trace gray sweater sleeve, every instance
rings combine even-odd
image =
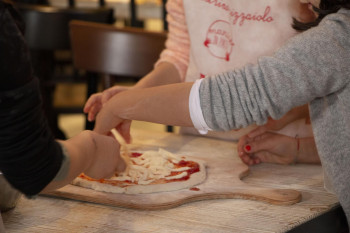
[[[321,160],[323,169],[329,177],[337,197],[347,216],[348,223],[350,223],[350,188],[349,184],[350,176],[349,166],[350,162],[350,87],[348,83],[350,76],[350,10],[341,9],[338,13],[327,16],[318,27],[307,31],[293,38],[272,57],[264,57],[259,60],[257,65],[248,65],[242,69],[221,74],[203,80],[200,87],[200,100],[204,119],[209,127],[215,130],[226,130],[244,127],[253,123],[262,124],[266,122],[268,115],[277,120],[293,107],[304,104],[309,102],[311,120],[318,152]]]
[[[268,115],[277,120],[292,108],[309,102],[314,99],[329,95],[345,87],[350,76],[350,14],[348,10],[341,9],[338,13],[327,16],[318,27],[309,30],[293,38],[273,56],[259,58],[257,65],[248,65],[241,69],[228,72],[204,79],[200,87],[201,108],[207,125],[214,130],[227,130],[245,127],[253,123],[260,125],[266,123]]]

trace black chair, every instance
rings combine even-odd
[[[131,0],[129,1],[130,13],[130,25],[126,24],[129,26],[134,27],[138,27],[143,28],[144,26],[144,22],[137,19],[137,5],[135,1],[136,0]],[[163,26],[163,30],[166,31],[168,30],[168,25],[166,19],[166,14],[167,14],[165,6],[167,1],[168,0],[162,0],[162,16]],[[75,0],[71,0],[69,1],[73,1]]]
[[[69,22],[74,19],[79,20],[104,23],[114,23],[113,9],[101,7],[99,8],[61,8],[49,6],[20,4],[16,4],[21,13],[26,25],[26,32],[25,36],[30,49],[49,50],[70,49],[69,28]]]
[[[162,5],[163,3],[162,7],[163,15],[162,21],[163,19],[163,30],[168,31],[168,24],[166,18],[167,14],[166,10],[166,6],[167,0],[162,0]]]
[[[68,3],[69,7],[75,7],[76,5],[76,4],[75,0],[68,0]],[[98,0],[98,5],[101,7],[105,7],[106,5],[105,0]]]
[[[26,25],[25,38],[30,49],[35,73],[41,81],[44,110],[47,116],[51,128],[54,134],[58,138],[66,138],[58,126],[58,113],[82,112],[82,107],[78,108],[69,108],[55,109],[53,105],[53,96],[56,83],[69,80],[74,81],[74,77],[67,77],[60,73],[56,74],[59,66],[70,66],[73,68],[70,52],[69,21],[76,19],[86,21],[105,23],[110,24],[114,22],[114,12],[112,8],[101,7],[97,8],[76,8],[72,7],[66,8],[62,8],[40,5],[16,4],[17,7],[21,14]],[[68,51],[69,57],[59,60],[54,56],[57,51]]]

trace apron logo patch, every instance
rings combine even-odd
[[[217,20],[212,23],[209,28],[204,43],[204,45],[214,57],[228,61],[230,60],[230,56],[232,52],[232,48],[234,44],[232,40],[232,32],[231,27],[229,22],[221,20]]]

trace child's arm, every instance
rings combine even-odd
[[[167,62],[162,62],[152,71],[144,77],[139,81],[138,81],[134,87],[136,89],[151,87],[177,83],[181,82],[181,78],[179,73],[174,64]]]
[[[111,98],[115,95],[122,92],[127,90],[144,88],[163,85],[169,84],[176,83],[180,82],[180,76],[177,70],[173,64],[167,62],[163,62],[157,66],[157,67],[138,82],[135,86],[131,87],[121,86],[117,85],[107,89],[102,92],[94,94],[89,98],[85,104],[84,108],[84,112],[88,114],[88,120],[91,121],[95,120],[96,115],[101,109],[104,104]]]
[[[193,126],[190,116],[189,109],[189,95],[193,83],[183,83],[179,84],[173,84],[160,87],[156,87],[126,91],[119,94],[110,99],[104,106],[97,116],[95,128],[95,132],[106,134],[112,129],[123,123],[123,120],[131,120],[150,121],[156,123],[183,126]]]
[[[249,138],[253,138],[262,134],[268,131],[274,131],[279,130],[283,128],[288,124],[298,119],[300,119],[304,118],[309,119],[309,113],[308,104],[306,104],[301,106],[294,108],[288,112],[281,118],[277,120],[275,120],[271,118],[269,118],[268,122],[264,125],[260,126],[248,133]]]
[[[167,19],[169,28],[167,40],[165,44],[166,48],[161,53],[160,58],[155,65],[155,69],[141,79],[133,88],[143,88],[163,85],[182,82],[185,78],[186,73],[189,60],[189,50],[190,44],[188,32],[182,0],[177,0],[173,1],[169,1],[166,6],[167,7],[168,15]],[[88,114],[88,120],[93,121],[105,102],[107,102],[110,98],[116,94],[131,88],[129,87],[115,86],[100,93],[95,94],[90,97],[84,107],[84,112]]]
[[[177,34],[172,33],[174,25],[173,24],[174,20],[169,21],[169,36],[166,44],[167,48],[162,53],[161,57],[151,72],[145,76],[138,82],[133,87],[117,86],[112,87],[100,93],[97,93],[91,96],[87,101],[84,107],[84,112],[88,114],[88,120],[91,121],[95,120],[97,115],[107,101],[117,94],[127,90],[138,89],[164,85],[169,84],[178,83],[182,81],[187,68],[188,60],[189,46],[184,37],[187,38],[189,34],[184,35],[182,34],[180,40]],[[128,143],[131,141],[130,130],[129,132],[131,121],[126,122],[118,129]],[[180,31],[184,32],[185,28],[181,28]],[[185,26],[177,23],[176,26]],[[178,27],[176,31],[179,32]]]
[[[262,57],[257,65],[248,65],[241,69],[220,74],[203,79],[199,89],[200,105],[206,123],[211,130],[230,130],[248,126],[253,123],[260,125],[265,124],[269,116],[277,120],[295,106],[303,105],[321,96],[326,96],[337,91],[345,86],[348,82],[343,73],[348,71],[348,67],[343,67],[342,60],[349,59],[349,54],[344,52],[347,47],[345,38],[346,30],[337,31],[337,47],[333,42],[335,29],[346,25],[341,22],[338,26],[336,21],[328,20],[335,27],[329,27],[327,23],[321,24],[316,28],[305,32],[293,38],[272,57]],[[184,83],[127,92],[122,93],[114,97],[105,105],[98,117],[98,121],[95,130],[101,133],[106,133],[121,123],[123,119],[130,119],[155,122],[169,125],[192,126],[189,110],[189,94],[193,83]],[[333,54],[339,54],[339,58],[334,57]],[[331,48],[333,52],[329,54]]]

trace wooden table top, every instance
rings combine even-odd
[[[272,164],[261,164],[250,168],[250,174],[242,180],[248,184],[271,188],[294,189],[302,193],[302,199],[298,204],[283,206],[270,204],[258,201],[238,199],[221,199],[198,201],[182,205],[174,208],[163,210],[138,210],[72,200],[40,196],[30,200],[22,197],[16,207],[12,210],[1,214],[7,232],[43,232],[47,233],[54,232],[202,232],[265,232],[285,232],[326,212],[339,205],[337,198],[333,194],[327,193],[323,187],[323,175],[321,166],[301,164],[288,166]],[[205,138],[147,131],[132,131],[134,147],[146,147],[150,149],[163,148],[175,153],[189,154],[194,153],[203,155],[204,157],[215,156],[219,158],[226,158],[237,156],[235,143]]]

